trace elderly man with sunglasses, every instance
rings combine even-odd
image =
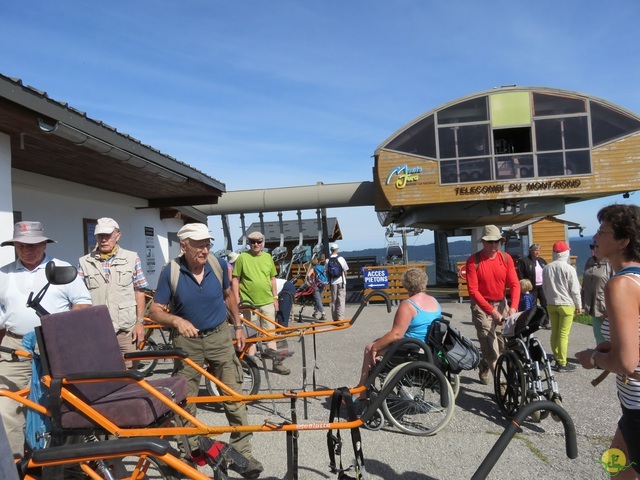
[[[485,384],[489,384],[500,352],[504,349],[504,340],[500,335],[502,319],[517,312],[520,298],[520,285],[512,257],[508,254],[500,250],[500,245],[505,241],[499,229],[493,225],[488,225],[483,228],[481,239],[483,248],[469,257],[466,262],[467,285],[471,303],[472,321],[475,326],[483,358],[479,367],[479,378]],[[506,287],[510,289],[510,300],[506,299]]]
[[[274,261],[271,255],[263,250],[264,242],[264,235],[258,231],[254,231],[247,236],[250,246],[250,250],[241,254],[234,264],[233,275],[234,291],[239,293],[238,301],[243,300],[251,302],[259,313],[271,319],[276,320],[276,313],[279,309],[278,300],[278,292],[276,279],[277,273]],[[261,355],[273,359],[273,372],[282,375],[290,374],[290,369],[283,365],[284,356],[277,348],[276,341],[269,341]],[[255,325],[259,322],[264,329],[270,329],[274,326],[265,321],[256,314],[244,312]]]

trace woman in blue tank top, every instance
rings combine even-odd
[[[410,268],[403,273],[402,284],[409,294],[409,298],[401,302],[396,312],[391,330],[370,344],[365,349],[361,375],[359,385],[363,385],[377,357],[383,355],[387,347],[394,342],[404,337],[416,338],[426,341],[427,331],[434,319],[441,317],[442,312],[440,304],[435,298],[425,293],[428,278],[424,269]],[[362,393],[358,399],[364,398],[367,393]]]
[[[605,292],[606,317],[602,326],[602,333],[606,340],[594,349],[589,349],[576,353],[576,357],[585,369],[597,368],[617,374],[616,384],[622,412],[610,449],[619,449],[625,456],[619,455],[617,462],[621,468],[615,472],[615,479],[639,478],[640,469],[640,321],[640,207],[633,205],[621,205],[615,204],[602,208],[597,215],[600,226],[594,237],[595,251],[599,257],[607,258],[616,274],[606,283]]]

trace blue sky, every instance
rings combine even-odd
[[[373,152],[380,143],[413,118],[454,99],[502,85],[542,86],[572,90],[603,98],[640,114],[640,43],[637,36],[640,1],[479,1],[369,0],[309,2],[301,1],[124,1],[96,2],[23,0],[2,3],[0,19],[1,72],[36,88],[192,166],[225,183],[228,191],[372,180]],[[342,250],[386,246],[385,238],[372,207],[328,210],[328,216],[337,216],[343,233]],[[617,197],[570,206],[563,218],[584,224],[588,236],[596,231],[595,213],[600,206],[624,199]],[[431,243],[431,232],[409,238],[409,244]],[[222,238],[220,219],[211,216],[210,225],[215,237]],[[234,239],[241,235],[238,219],[234,218],[231,225]],[[277,213],[265,214],[265,221],[277,221]],[[303,211],[304,218],[314,218],[315,211]],[[295,219],[295,212],[288,212],[284,218]],[[248,216],[246,222],[257,221],[257,216]]]

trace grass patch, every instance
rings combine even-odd
[[[592,326],[592,317],[583,313],[582,314],[575,316],[574,317],[574,322],[590,326]]]

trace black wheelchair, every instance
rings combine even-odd
[[[525,405],[534,401],[547,400],[561,406],[562,400],[557,383],[552,372],[550,360],[538,339],[533,335],[547,319],[546,311],[541,307],[537,305],[527,311],[522,313],[514,323],[512,335],[505,335],[507,340],[504,352],[498,358],[494,380],[494,390],[497,403],[503,413],[509,417],[513,417]],[[547,417],[551,413],[552,418],[557,421],[561,420],[556,414],[547,410],[538,410],[531,413],[530,417],[532,421],[537,422]]]
[[[364,426],[371,430],[378,430],[384,426],[385,420],[402,432],[412,435],[421,436],[435,435],[448,424],[454,412],[455,402],[460,386],[459,375],[448,370],[445,363],[437,359],[437,352],[423,340],[412,338],[404,338],[391,345],[372,371],[370,378],[374,376],[368,391],[370,401],[374,399],[387,384],[396,384],[383,401],[380,408]]]

